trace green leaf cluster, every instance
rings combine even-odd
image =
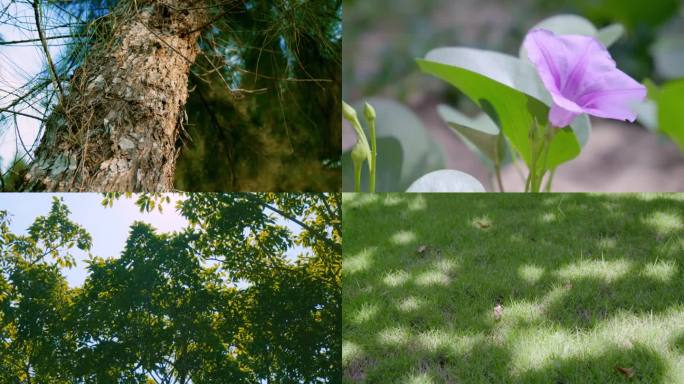
[[[73,248],[89,251],[92,241],[86,230],[69,219],[69,209],[56,197],[49,215],[38,217],[25,235],[15,235],[10,229],[10,214],[0,213],[0,383],[263,383],[339,383],[340,341],[340,292],[341,246],[340,195],[328,194],[190,194],[179,197],[176,208],[191,223],[180,232],[160,233],[141,221],[133,224],[120,258],[90,257],[87,262],[88,275],[82,287],[69,287],[62,271],[74,265]],[[169,195],[148,194],[136,196],[139,209],[147,211],[170,203]],[[116,200],[125,195],[107,194],[102,203],[116,209]],[[302,255],[287,255],[294,245],[303,247]]]
[[[482,109],[482,115],[470,118],[447,106],[440,106],[440,115],[449,125],[484,161],[497,175],[500,168],[512,156],[519,155],[533,175],[541,175],[578,156],[589,135],[590,123],[587,115],[581,115],[571,123],[570,127],[554,130],[551,135],[543,135],[544,127],[548,126],[548,114],[552,101],[521,46],[519,58],[496,52],[464,47],[445,47],[431,50],[425,58],[416,60],[422,71],[446,81],[460,90]],[[547,29],[559,34],[580,34],[594,36],[609,46],[622,35],[623,29],[618,23],[598,30],[586,19],[573,15],[557,15],[542,21],[533,27]]]

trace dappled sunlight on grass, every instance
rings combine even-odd
[[[606,282],[612,282],[626,275],[632,268],[632,262],[625,260],[615,260],[611,261],[593,260],[583,260],[583,261],[572,263],[558,270],[555,274],[564,279],[578,279],[587,278],[600,279]]]
[[[397,245],[406,245],[411,243],[416,240],[416,236],[414,232],[405,230],[400,230],[393,235],[390,239],[390,243]]]
[[[440,285],[445,286],[449,284],[450,280],[449,275],[443,272],[439,271],[427,271],[417,275],[415,281],[417,285],[425,286]]]
[[[409,342],[410,336],[410,332],[404,327],[398,327],[390,327],[383,330],[377,335],[378,341],[381,345],[404,345]]]
[[[342,268],[342,272],[343,276],[357,273],[365,270],[369,268],[373,261],[373,257],[376,251],[376,247],[365,249],[354,256],[345,257]]]
[[[677,351],[681,356],[682,354],[682,360],[684,360],[684,330],[683,330],[678,334],[673,336],[671,344],[675,351]],[[682,361],[683,365],[684,367],[684,361]]]
[[[656,246],[655,251],[660,255],[667,257],[681,255],[684,250],[684,237],[680,238],[676,237],[676,235],[670,235],[663,241],[662,241]]]
[[[512,242],[516,243],[520,243],[524,242],[524,237],[519,233],[513,233],[512,235],[511,233],[509,240]]]
[[[504,316],[502,316],[502,323],[522,324],[529,323],[539,320],[543,314],[543,306],[536,302],[518,301],[506,306]]]
[[[405,209],[415,197],[388,205],[382,199],[361,209],[345,209],[344,232],[345,236],[344,271],[356,271],[343,276],[343,339],[348,341],[346,356],[356,352],[356,361],[345,360],[343,383],[486,383],[539,384],[556,383],[657,384],[684,383],[684,242],[684,230],[678,229],[678,218],[684,218],[684,206],[673,205],[666,195],[643,202],[628,194],[624,197],[575,195],[528,196],[508,195],[473,196],[417,195],[423,206],[418,212]],[[633,373],[631,380],[615,367],[622,367]],[[362,257],[372,246],[372,255]],[[411,240],[394,241],[395,236]]]
[[[373,319],[377,315],[379,308],[377,304],[373,303],[363,303],[361,307],[351,315],[353,322],[359,324]]]
[[[424,304],[424,300],[411,296],[410,296],[401,300],[397,306],[400,310],[404,312],[408,312],[417,310]]]
[[[391,207],[399,205],[404,202],[405,202],[406,198],[403,194],[388,194],[384,196],[383,205],[387,207]]]
[[[456,264],[453,260],[445,259],[439,259],[441,260],[437,260],[434,264],[435,269],[443,273],[448,274],[452,273],[455,269],[457,265]]]
[[[455,335],[448,339],[449,346],[455,354],[460,355],[464,355],[470,353],[476,346],[486,344],[486,336],[480,332],[476,334]]]
[[[408,211],[414,212],[419,211],[426,209],[427,205],[426,198],[422,195],[415,195],[411,200],[408,205]]]
[[[380,200],[380,194],[360,193],[343,193],[343,206],[351,208],[357,208],[369,205],[374,203]]]
[[[644,276],[664,282],[671,280],[677,274],[678,270],[676,263],[672,262],[659,261],[654,263],[646,265],[641,273]]]
[[[403,379],[402,384],[434,384],[435,382],[428,374],[424,373],[417,373],[409,375],[404,381]]]
[[[543,306],[537,303],[524,301],[519,301],[510,304],[504,307],[502,317],[498,320],[494,320],[490,314],[483,322],[492,324],[493,332],[490,339],[497,344],[504,344],[508,341],[512,331],[520,327],[526,326],[530,324],[538,321],[542,318],[543,312]]]
[[[684,312],[681,308],[659,316],[648,314],[640,316],[626,313],[617,315],[613,318],[607,320],[595,329],[589,332],[570,332],[554,327],[540,325],[533,329],[522,329],[515,332],[515,338],[513,342],[516,346],[512,355],[512,367],[514,375],[522,375],[529,371],[539,370],[545,366],[557,364],[561,361],[576,358],[589,361],[598,358],[610,349],[628,352],[638,346],[643,349],[650,350],[654,354],[666,344],[670,335],[684,329],[684,325],[681,321],[684,317]],[[684,382],[684,367],[670,367],[668,374],[672,379],[671,383]],[[629,361],[622,361],[623,366],[629,367]]]
[[[476,217],[471,220],[471,226],[477,229],[488,229],[493,225],[493,221],[486,215],[482,216]]]
[[[603,208],[607,211],[611,212],[619,210],[619,205],[617,202],[613,201],[606,201],[602,203]]]
[[[362,347],[355,343],[351,341],[347,340],[343,340],[342,345],[342,360],[343,364],[348,364],[351,360],[357,359],[361,357],[363,353]]]
[[[518,275],[529,284],[533,284],[537,283],[544,273],[544,269],[538,266],[534,265],[527,264],[522,266],[518,269]]]
[[[610,250],[615,248],[617,244],[617,240],[615,238],[609,237],[603,237],[599,239],[598,244],[599,249],[604,250]]]
[[[416,343],[423,349],[429,352],[435,352],[446,349],[452,347],[451,343],[452,343],[454,339],[453,335],[441,330],[437,329],[433,329],[417,334],[415,338]]]
[[[555,213],[551,212],[546,212],[542,217],[542,222],[547,223],[552,223],[556,221],[557,219],[557,217]]]
[[[511,338],[516,347],[512,354],[511,362],[512,372],[515,375],[519,375],[529,370],[539,369],[543,366],[550,360],[564,359],[581,353],[581,345],[577,341],[569,332],[549,327],[537,326],[539,327],[518,330]]]
[[[677,201],[684,201],[684,193],[636,193],[631,195],[636,199],[647,202],[655,200],[662,199],[666,196],[668,200]]]
[[[659,211],[651,214],[643,220],[644,224],[648,225],[654,228],[659,235],[667,235],[684,229],[681,216],[673,212],[665,212]]]
[[[383,281],[387,286],[393,287],[397,287],[402,285],[410,279],[410,275],[406,271],[401,270],[389,272],[384,276]]]
[[[541,304],[541,309],[545,310],[554,304],[560,302],[569,294],[572,287],[572,283],[567,282],[562,285],[555,286],[546,293],[542,298],[540,302]]]
[[[430,286],[447,286],[451,281],[454,276],[457,265],[453,260],[442,258],[440,258],[430,263],[429,267],[430,269],[419,272],[417,271],[414,279],[413,280],[414,284],[425,287]]]
[[[558,206],[558,205],[563,203],[566,199],[567,195],[561,194],[552,194],[548,196],[547,196],[539,202],[542,206],[546,207],[553,206]]]

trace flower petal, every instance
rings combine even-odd
[[[569,87],[563,92],[565,96],[573,100],[588,113],[599,117],[635,121],[636,114],[632,109],[633,105],[643,100],[646,96],[647,92],[645,87],[620,70],[616,68],[616,64],[605,47],[593,37],[583,37],[592,42],[587,45],[587,62],[583,64],[583,75],[575,80],[574,87]]]
[[[582,65],[576,65],[586,60],[587,42],[583,36],[567,35],[562,38],[555,36],[552,32],[542,29],[534,29],[527,35],[523,44],[530,60],[535,67],[545,87],[549,92],[553,100],[553,105],[549,114],[549,121],[556,127],[565,127],[578,115],[583,112],[582,108],[574,101],[566,96],[563,91],[569,85],[573,88],[578,78],[583,75]],[[575,83],[568,84],[569,80]]]
[[[527,35],[523,44],[528,53],[528,57],[535,67],[547,89],[552,93],[557,92],[562,94],[568,99],[568,95],[563,91],[570,85],[568,81],[576,83],[583,75],[583,68],[590,59],[587,45],[596,40],[588,36],[572,35],[565,35],[557,36],[548,30],[540,29],[534,29]]]
[[[575,117],[582,113],[568,110],[554,103],[551,108],[549,114],[549,120],[554,127],[565,127],[569,125],[573,121]]]
[[[636,119],[636,113],[633,108],[634,105],[644,100],[647,94],[646,88],[632,79],[620,71],[629,81],[622,79],[622,82],[618,80],[614,81],[615,87],[619,86],[623,88],[615,88],[592,91],[585,94],[580,97],[580,101],[583,106],[583,110],[592,115],[605,118],[610,118],[620,120],[626,120],[632,122]]]
[[[634,104],[643,100],[646,95],[646,88],[616,68],[616,64],[605,47],[595,37],[576,35],[564,35],[556,36],[552,32],[541,29],[535,29],[528,34],[524,43],[528,56],[536,68],[545,86],[552,96],[554,103],[549,115],[550,122],[556,126],[565,126],[578,114],[584,112],[600,117],[634,121],[636,114],[631,109]]]

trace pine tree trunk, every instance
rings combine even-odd
[[[137,0],[137,2],[120,2],[107,18],[111,31],[109,38],[100,38],[89,50],[85,63],[74,73],[63,98],[46,123],[46,128],[27,176],[25,188],[29,190],[70,191],[167,191],[172,189],[176,159],[178,154],[177,143],[182,124],[183,108],[188,96],[187,84],[190,68],[198,52],[197,42],[201,28],[207,21],[201,2],[189,0]]]

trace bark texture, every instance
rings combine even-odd
[[[167,191],[172,189],[176,160],[178,153],[177,145],[184,105],[188,96],[188,78],[190,67],[198,53],[197,41],[203,24],[207,22],[205,13],[196,0],[173,0],[151,1],[137,0],[137,2],[120,2],[110,16],[117,21],[112,23],[111,38],[98,40],[91,49],[85,62],[72,78],[66,95],[47,121],[45,133],[35,154],[35,159],[26,177],[26,189],[33,190],[66,191]]]

